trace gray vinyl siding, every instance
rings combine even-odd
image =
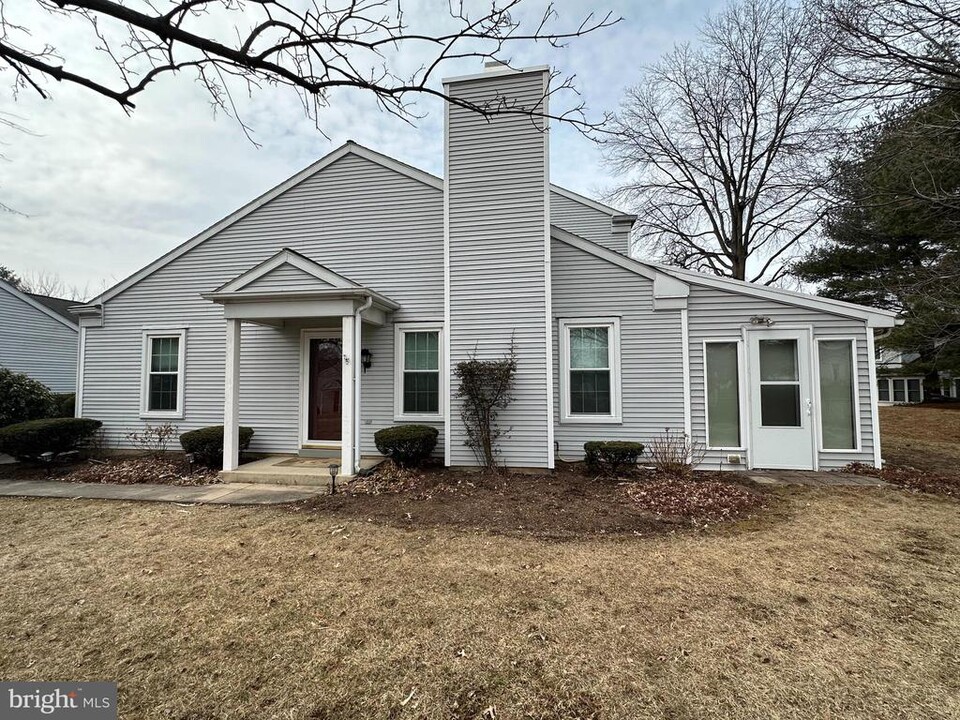
[[[548,282],[546,266],[549,208],[548,180],[545,153],[547,134],[537,129],[529,116],[505,115],[488,118],[450,104],[447,109],[449,248],[450,366],[474,356],[481,359],[499,358],[509,351],[512,339],[517,365],[514,399],[499,420],[510,433],[499,442],[502,463],[512,466],[546,467],[550,462],[547,366],[548,348],[547,325]],[[543,71],[511,75],[491,74],[491,78],[452,84],[448,89],[454,96],[479,103],[499,97],[530,108],[543,98],[548,77]],[[453,379],[448,407],[451,415],[450,459],[451,465],[476,465],[460,421],[460,404]]]
[[[287,263],[284,263],[262,277],[255,280],[242,288],[242,292],[255,292],[311,290],[321,287],[331,287],[329,284],[302,270]]]
[[[632,440],[648,443],[651,438],[668,428],[682,432],[684,428],[682,338],[679,310],[653,310],[653,281],[554,239],[552,245],[552,289],[554,324],[554,350],[555,438],[559,445],[560,456],[565,459],[582,459],[584,442],[591,440]],[[594,424],[562,422],[561,388],[566,386],[560,374],[560,349],[559,320],[581,317],[620,317],[620,348],[622,424]]]
[[[391,318],[397,321],[441,320],[443,313],[443,192],[351,153],[310,177],[106,302],[103,327],[87,329],[83,414],[103,420],[110,443],[125,446],[125,434],[149,421],[140,418],[142,331],[149,327],[187,327],[184,418],[172,421],[182,431],[223,422],[225,327],[221,307],[200,297],[288,247],[362,285],[380,292],[403,305]],[[241,339],[240,421],[255,428],[254,451],[294,452],[299,448],[300,328],[294,325],[280,329],[244,324]],[[372,436],[377,429],[393,424],[393,327],[364,326],[362,343],[374,355],[373,366],[362,375],[362,450],[375,453]],[[340,326],[341,318],[317,319],[310,327]]]
[[[24,374],[42,383],[56,393],[75,392],[76,379],[78,331],[70,328],[0,287],[0,366]]]
[[[867,350],[867,329],[865,322],[716,289],[692,285],[689,303],[690,374],[691,390],[692,429],[694,438],[706,446],[705,403],[703,341],[741,338],[742,327],[750,325],[750,318],[757,315],[770,316],[774,321],[774,327],[789,325],[812,325],[814,338],[849,337],[856,339],[859,410],[860,450],[847,452],[817,452],[820,469],[835,469],[855,461],[872,464],[874,442],[872,430],[872,411],[870,402],[869,361]],[[727,451],[708,451],[703,464],[709,467],[730,466],[726,464]],[[744,446],[749,445],[749,426],[746,437],[741,439]],[[815,443],[819,448],[819,438],[815,438]]]
[[[628,233],[613,234],[611,215],[552,191],[550,198],[551,205],[550,216],[553,224],[571,233],[625,255],[629,255]]]

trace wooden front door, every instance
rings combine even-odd
[[[308,423],[308,439],[312,441],[340,441],[342,437],[341,415],[342,398],[341,343],[340,338],[310,338],[309,343],[308,407],[307,411]]]

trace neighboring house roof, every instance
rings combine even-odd
[[[25,293],[4,281],[0,280],[0,291],[5,291],[48,316],[74,331],[78,331],[78,326],[75,318],[70,315],[67,308],[76,304],[72,301]]]
[[[68,309],[79,304],[76,300],[62,299],[33,293],[25,293],[38,302],[70,322],[76,326],[76,318]]]
[[[82,308],[91,308],[107,301],[205,241],[212,236],[240,220],[285,192],[347,155],[353,154],[390,169],[442,192],[445,183],[441,178],[360,145],[351,140],[214,224],[86,303]],[[566,189],[551,184],[552,191],[611,216],[612,221],[620,223],[632,223],[636,216],[626,214]]]

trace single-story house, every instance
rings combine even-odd
[[[146,423],[173,423],[182,431],[225,422],[225,471],[237,467],[237,424],[254,427],[253,451],[308,456],[338,451],[345,476],[356,470],[360,457],[376,454],[373,435],[380,428],[407,423],[430,424],[441,432],[438,450],[449,467],[478,464],[465,439],[454,369],[465,358],[501,358],[512,348],[518,365],[514,398],[502,416],[501,460],[509,467],[553,468],[557,457],[583,457],[583,442],[594,439],[649,439],[669,428],[707,447],[703,467],[834,469],[852,461],[880,464],[873,329],[894,326],[890,312],[667,267],[630,257],[630,234],[635,217],[550,183],[549,134],[541,118],[508,112],[487,118],[451,102],[446,107],[443,179],[349,142],[79,308],[81,331],[79,413],[103,421],[109,442],[122,446],[125,433]],[[546,115],[547,67],[519,70],[497,69],[444,81],[449,96],[511,108],[538,107]]]
[[[69,307],[78,304],[74,301],[23,292],[9,283],[0,280],[0,367],[24,374],[44,384],[51,390],[58,393],[73,393],[77,384],[78,342],[79,330],[77,320],[69,311]]]

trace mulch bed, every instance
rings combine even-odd
[[[67,482],[99,483],[128,485],[133,484],[166,484],[182,486],[202,485],[219,483],[220,479],[217,471],[201,467],[190,467],[181,459],[156,458],[152,457],[136,457],[98,461],[89,461],[58,479]]]
[[[864,476],[875,477],[910,491],[941,495],[960,499],[960,476],[928,471],[908,466],[888,465],[880,469],[861,463],[853,463],[843,468],[843,472],[851,473]]]
[[[64,482],[114,484],[125,485],[151,483],[184,486],[213,484],[221,482],[217,471],[199,467],[189,468],[182,458],[127,457],[102,460],[76,460],[45,465],[22,463],[0,465],[0,478],[14,480],[50,480]]]
[[[691,479],[658,477],[645,472],[628,479],[597,478],[584,473],[579,465],[563,467],[549,474],[508,473],[498,475],[440,468],[405,470],[386,465],[371,475],[347,482],[336,496],[319,496],[295,505],[297,512],[317,512],[404,527],[451,526],[488,532],[560,538],[619,534],[654,535],[740,518],[763,507],[769,498],[759,487],[737,476],[695,472]]]

